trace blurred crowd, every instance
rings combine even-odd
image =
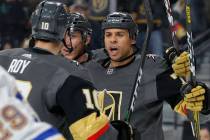
[[[137,38],[137,47],[141,48],[144,38],[146,30],[146,25],[145,12],[143,4],[143,0],[132,0],[132,2],[128,0],[59,0],[67,4],[72,12],[79,12],[87,16],[92,26],[93,30],[93,34],[91,43],[89,49],[95,49],[104,47],[101,41],[102,38],[101,33],[101,23],[106,15],[111,12],[116,11],[128,12],[132,15],[139,27],[140,32]],[[1,0],[0,3],[0,50],[4,49],[20,47],[27,47],[28,41],[30,37],[30,31],[31,27],[30,22],[30,16],[36,5],[41,0]],[[168,21],[164,3],[164,0],[150,0],[153,14],[154,18],[153,22],[155,26],[152,33],[149,46],[149,52],[157,54],[162,55],[164,49],[171,45],[171,40]],[[203,0],[191,0],[192,18],[192,25],[193,37],[195,37],[199,34],[203,32],[210,27],[210,7],[210,2]],[[185,0],[170,0],[171,6],[172,4],[173,16],[175,21],[177,36],[179,43],[185,43],[186,39],[185,38],[186,34],[185,25],[186,20],[185,15]]]

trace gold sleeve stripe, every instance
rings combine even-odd
[[[72,135],[74,139],[75,140],[95,140],[101,136],[109,127],[109,121],[106,115],[101,113],[98,117],[96,113],[93,113],[79,120],[72,124],[69,128]]]

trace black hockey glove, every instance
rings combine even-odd
[[[116,121],[111,121],[112,126],[117,130],[118,130],[119,134],[118,135],[118,140],[141,140],[140,138],[140,134],[137,130],[137,129],[132,128],[132,126],[127,122],[119,120],[114,120]]]
[[[201,113],[205,114],[209,114],[210,112],[210,104],[209,99],[210,101],[210,95],[208,87],[203,83],[201,82],[196,82],[196,84],[194,85],[190,82],[186,84],[181,88],[181,93],[183,96],[186,103],[186,107],[188,110],[195,111],[201,111]]]
[[[169,65],[171,65],[173,70],[176,75],[176,76],[180,77],[184,77],[185,78],[189,76],[190,72],[190,68],[189,53],[185,51],[181,52],[177,52],[175,48],[171,47],[169,48],[165,51],[164,56],[167,61]]]

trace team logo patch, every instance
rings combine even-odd
[[[104,11],[108,6],[108,0],[92,0],[92,2],[93,10],[97,13]]]
[[[98,93],[98,100],[100,111],[106,114],[110,120],[119,120],[121,119],[120,115],[121,113],[120,109],[121,111],[122,96],[122,92],[120,91],[111,91],[103,90]]]
[[[108,68],[107,71],[107,75],[109,75],[113,74],[114,70],[113,68]]]

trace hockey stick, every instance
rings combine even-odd
[[[173,45],[176,49],[178,52],[180,49],[180,47],[179,47],[176,35],[175,27],[174,23],[174,19],[173,19],[171,7],[170,2],[169,0],[164,0],[165,8],[166,6],[166,11],[168,19],[170,25],[170,29],[172,36]]]
[[[194,52],[192,39],[192,35],[191,22],[191,13],[190,0],[186,0],[186,17],[187,33],[187,38],[188,48],[190,55],[190,67],[191,71],[190,80],[191,81],[194,83],[196,82],[195,65]]]
[[[195,64],[194,55],[195,57],[194,53],[192,37],[191,20],[191,15],[190,0],[186,0],[186,18],[187,32],[187,36],[188,50],[190,54],[190,71],[191,69],[190,81],[194,83],[194,85],[196,81],[195,70]],[[170,4],[169,0],[164,0],[165,6],[167,10],[168,19],[170,24],[170,28],[173,28],[174,27],[174,23],[172,13],[172,11],[170,7]],[[173,44],[177,50],[179,50],[179,46],[177,42],[176,33],[175,31],[171,30],[172,34]]]
[[[179,53],[180,47],[178,43],[178,40],[177,40],[175,28],[174,21],[172,13],[171,4],[170,6],[170,1],[168,0],[164,0],[165,8],[166,6],[166,11],[168,19],[170,26],[171,37],[172,39],[173,45],[176,50],[175,50],[172,48],[167,49],[166,52],[168,58],[167,59],[171,62],[173,63],[174,62],[176,57],[177,57]],[[180,79],[184,85],[185,82],[186,83],[184,79],[181,76]]]
[[[195,65],[195,56],[193,46],[192,38],[191,17],[191,13],[190,0],[186,0],[186,20],[187,32],[187,36],[188,50],[190,54],[190,71],[191,69],[190,77],[189,81],[193,83],[194,86],[196,84],[196,80]],[[201,139],[200,138],[200,126],[199,117],[199,113],[200,112],[197,111],[193,112],[193,121],[194,121],[193,123],[195,131],[194,135],[197,140]]]
[[[174,22],[172,14],[171,6],[170,5],[170,1],[168,0],[164,0],[165,5],[168,18],[168,19],[170,26],[172,36],[173,44],[176,49],[175,51],[173,48],[168,48],[171,49],[166,51],[166,52],[168,56],[167,56],[169,60],[173,62],[177,56],[180,48],[178,44],[177,38],[176,37],[176,33],[174,29]],[[188,23],[190,26],[187,31],[188,31],[188,35],[187,33],[188,39],[188,46],[190,46],[191,47],[187,49],[190,50],[191,57],[193,54],[193,58],[190,58],[191,61],[189,61],[194,63],[191,63],[191,66],[195,66],[194,59],[194,53],[192,45],[192,39],[191,24],[190,14],[189,16],[190,12],[191,11],[187,12],[186,11],[187,19]],[[191,122],[191,126],[193,134],[193,135],[197,140],[199,136],[199,115],[196,111],[193,116],[193,122]],[[186,82],[183,78],[180,77],[180,79],[184,85]],[[192,78],[192,76],[191,76],[191,80],[196,78]],[[189,32],[190,30],[190,34]],[[191,33],[191,37],[190,35]],[[193,71],[195,72],[195,70]],[[195,75],[195,73],[193,74]]]
[[[147,30],[146,35],[142,49],[141,53],[141,57],[139,67],[136,78],[136,83],[134,85],[130,101],[128,110],[127,111],[125,121],[130,122],[130,119],[132,114],[134,110],[135,101],[136,101],[138,94],[138,89],[140,85],[142,77],[142,71],[144,66],[146,55],[146,53],[150,38],[152,29],[153,29],[153,24],[152,22],[153,20],[151,8],[149,0],[145,0],[143,1],[144,3],[145,9],[147,21]]]
[[[164,2],[166,9],[167,16],[170,26],[169,26],[170,28],[171,36],[173,44],[173,45],[176,50],[175,50],[172,48],[167,49],[166,52],[168,58],[167,58],[170,62],[174,62],[176,57],[177,57],[178,53],[180,49],[180,47],[179,47],[177,39],[176,34],[175,28],[174,21],[172,14],[172,10],[171,8],[170,1],[168,0],[164,0]],[[179,79],[183,82],[181,83],[185,83],[185,80],[182,78]]]

